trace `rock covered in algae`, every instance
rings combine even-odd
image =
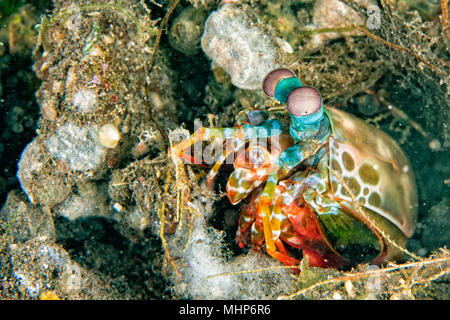
[[[314,5],[314,13],[313,13],[315,25],[320,28],[342,28],[350,26],[352,23],[358,25],[362,25],[365,23],[365,19],[359,14],[347,5],[339,0],[317,0]],[[369,1],[362,1],[367,3]]]
[[[255,89],[259,88],[264,77],[268,72],[278,66],[278,50],[277,46],[273,44],[270,36],[253,23],[243,10],[239,7],[232,4],[225,4],[215,11],[211,13],[206,22],[204,32],[201,40],[202,48],[205,53],[214,63],[222,68],[230,75],[232,83],[236,86],[243,89]]]
[[[124,1],[120,5],[106,1],[88,1],[78,5],[57,1],[52,16],[42,18],[37,48],[34,53],[35,62],[34,69],[43,82],[36,95],[41,108],[42,117],[39,122],[38,136],[25,150],[19,163],[18,177],[22,187],[32,202],[52,207],[63,201],[78,184],[104,175],[108,169],[119,165],[121,160],[134,155],[132,151],[141,141],[146,132],[153,132],[153,141],[147,141],[146,152],[166,152],[162,128],[169,129],[175,127],[177,105],[174,96],[173,74],[165,55],[158,54],[154,69],[150,70],[154,42],[157,31],[146,6]],[[105,124],[116,129],[113,143],[103,137]]]
[[[35,204],[41,204],[48,207],[51,207],[63,201],[71,191],[71,184],[70,179],[66,179],[63,173],[57,170],[53,170],[55,166],[52,165],[50,158],[41,140],[37,138],[27,145],[22,154],[18,166],[17,177],[21,185],[22,189],[27,195],[31,202]]]
[[[95,112],[97,105],[97,94],[93,91],[89,89],[82,89],[75,92],[75,93],[73,97],[73,106],[78,112],[83,113]]]
[[[14,243],[19,243],[34,239],[38,239],[41,241],[54,241],[56,236],[52,217],[50,212],[43,209],[30,203],[23,192],[16,190],[9,193],[6,201],[0,213],[0,220],[2,225],[6,226],[8,234],[11,236],[10,241]]]
[[[28,201],[23,193],[19,191],[12,191],[8,196],[7,201],[0,212],[0,232],[2,236],[0,244],[0,272],[1,276],[0,294],[4,297],[20,299],[29,298],[34,299],[41,298],[47,291],[56,292],[57,298],[80,299],[108,299],[121,297],[117,291],[111,287],[107,281],[101,280],[98,276],[82,267],[70,258],[68,252],[59,245],[55,244],[56,234],[54,223],[50,211],[34,205]]]
[[[196,8],[206,8],[211,7],[218,4],[221,1],[219,0],[189,0],[190,3]]]
[[[106,192],[106,186],[91,182],[87,182],[78,186],[77,194],[72,194],[66,198],[63,202],[54,207],[54,213],[67,218],[72,221],[79,218],[96,217],[112,218],[112,209],[109,204]]]
[[[53,158],[60,159],[64,161],[69,166],[71,170],[85,172],[85,171],[97,169],[103,160],[104,150],[98,139],[97,126],[87,125],[79,127],[69,122],[67,122],[57,128],[55,134],[49,137],[46,143],[47,150]]]
[[[379,28],[379,24],[381,23],[381,16],[379,7],[377,5],[376,1],[370,0],[360,0],[354,1],[360,5],[367,8],[365,16],[353,10],[349,5],[338,0],[319,0],[314,3],[313,14],[313,26],[318,29],[331,29],[330,31],[322,33],[318,33],[312,36],[309,46],[316,47],[324,44],[328,40],[339,38],[345,36],[356,35],[355,31],[351,29],[351,23],[360,26],[365,26],[371,29]],[[333,29],[347,29],[346,31],[332,32]]]
[[[200,41],[203,31],[203,27],[206,16],[206,11],[202,9],[197,9],[193,7],[188,7],[181,12],[173,21],[168,37],[169,44],[176,50],[188,55],[193,55],[199,52],[200,48]]]
[[[162,293],[155,293],[162,285],[163,281],[152,273],[153,264],[157,270],[161,257],[160,248],[152,245],[154,240],[144,236],[142,231],[134,240],[144,241],[143,248],[126,250],[127,246],[131,246],[129,229],[140,228],[139,218],[119,219],[123,213],[108,196],[105,182],[110,181],[112,169],[124,166],[138,156],[164,154],[167,149],[164,139],[165,130],[175,128],[177,104],[175,97],[174,73],[163,48],[159,51],[153,69],[151,64],[158,29],[149,9],[143,2],[127,1],[99,1],[76,3],[69,1],[55,1],[53,14],[43,17],[34,57],[34,70],[43,83],[36,94],[41,111],[36,137],[22,153],[17,174],[22,188],[31,203],[28,215],[33,222],[24,219],[18,211],[23,205],[8,205],[11,209],[4,209],[14,241],[0,254],[2,274],[7,274],[8,290],[5,295],[39,299],[41,291],[56,290],[57,296],[65,298],[129,298],[133,289],[134,297],[161,297]],[[41,232],[38,216],[56,226],[56,236]],[[18,216],[27,228],[19,232],[10,217]],[[130,262],[141,253],[147,257],[138,259],[147,262],[137,266]],[[71,248],[72,243],[87,248],[79,250]],[[141,274],[138,280],[130,278],[134,272]],[[100,242],[91,240],[106,234]],[[64,243],[65,249],[55,244],[55,238],[59,244]],[[111,289],[110,282],[121,289]],[[145,148],[139,147],[140,152],[133,152],[143,143]],[[108,232],[116,234],[112,241]],[[55,279],[49,280],[49,275],[56,275]]]
[[[108,186],[108,192],[109,198],[114,202],[113,206],[116,213],[113,217],[116,220],[140,233],[148,230],[158,235],[160,228],[160,223],[158,215],[163,207],[166,215],[165,231],[172,234],[176,225],[177,224],[171,223],[177,210],[176,207],[177,199],[176,182],[173,176],[174,168],[169,159],[161,160],[142,159],[132,162],[124,168],[118,168],[113,170]]]
[[[14,279],[10,279],[10,286],[17,286],[22,297],[35,298],[39,298],[41,294],[49,290],[55,290],[58,297],[72,299],[110,299],[119,297],[118,293],[112,289],[110,285],[101,280],[94,274],[81,267],[75,262],[71,260],[67,252],[61,247],[53,243],[30,240],[30,241],[18,244],[10,244],[8,250],[10,255],[11,269]],[[54,277],[55,273],[59,277]]]

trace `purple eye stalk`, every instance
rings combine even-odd
[[[323,118],[324,111],[322,98],[318,90],[312,87],[305,86],[294,89],[288,96],[287,101],[287,108],[291,116],[294,126],[296,126],[296,124],[309,125],[317,123]]]
[[[263,81],[263,90],[269,97],[273,97],[277,98],[275,94],[276,89],[281,80],[294,78],[297,79],[295,73],[288,69],[280,68],[281,69],[276,69],[268,73],[265,77]],[[301,83],[300,81],[300,85],[301,87]]]
[[[295,128],[301,128],[307,125],[313,125],[319,123],[323,117],[324,111],[322,98],[317,89],[307,86],[303,86],[301,82],[291,70],[281,68],[274,70],[267,74],[263,82],[263,90],[268,96],[273,97],[282,103],[287,103],[287,108],[291,116],[292,123]]]

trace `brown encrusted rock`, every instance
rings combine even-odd
[[[71,186],[61,174],[57,172],[51,172],[50,165],[50,160],[46,151],[39,139],[36,139],[27,145],[22,154],[18,166],[17,177],[21,185],[22,189],[27,195],[31,202],[35,204],[40,204],[50,208],[64,200],[71,191]]]
[[[24,193],[18,190],[13,190],[8,195],[6,202],[0,212],[0,220],[4,228],[3,233],[4,232],[11,236],[10,241],[13,243],[19,243],[36,238],[42,241],[55,241],[55,230],[52,217],[50,211],[38,207],[29,202]]]
[[[77,263],[71,260],[67,252],[60,246],[50,242],[31,240],[21,244],[10,244],[7,250],[10,256],[9,263],[13,277],[8,280],[8,288],[16,288],[20,298],[30,298],[35,299],[44,297],[45,293],[50,292],[54,292],[59,298],[72,299],[124,299],[129,298],[126,293],[120,294],[110,286],[108,282],[100,278],[94,273],[83,268]]]
[[[70,220],[74,220],[79,218],[94,217],[112,218],[112,209],[110,208],[106,191],[106,185],[91,183],[84,183],[86,184],[79,185],[77,194],[73,194],[68,197],[61,203],[54,207],[53,212],[57,215],[63,216]]]

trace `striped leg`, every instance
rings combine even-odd
[[[289,256],[286,252],[280,238],[279,237],[281,232],[280,227],[281,222],[277,216],[271,214],[271,209],[276,188],[279,178],[277,171],[273,171],[266,184],[257,206],[257,212],[261,217],[263,222],[265,243],[267,253],[284,264],[290,266],[295,266],[299,264],[298,260]],[[281,214],[281,207],[276,206],[279,214]]]
[[[191,154],[191,148],[195,143],[199,141],[203,141],[211,139],[226,139],[230,137],[234,137],[237,132],[238,128],[211,128],[201,127],[194,132],[188,139],[182,141],[172,148],[170,152],[183,159],[190,163],[201,165],[203,164],[202,159],[202,150],[200,149],[200,154],[196,155],[196,150],[194,150],[194,155]],[[189,151],[185,152],[187,148]]]
[[[278,172],[285,173],[294,168],[304,160],[317,151],[317,145],[318,144],[301,141],[300,142],[284,150],[279,157],[279,162],[268,179],[260,199],[257,206],[257,213],[261,216],[264,227],[264,234],[267,253],[287,265],[293,265],[298,264],[298,260],[291,257],[286,254],[280,249],[280,245],[277,246],[281,231],[281,206],[275,205],[272,209],[275,191],[280,177]]]
[[[208,187],[212,189],[213,182],[220,168],[226,160],[231,154],[236,152],[240,149],[245,145],[245,140],[244,140],[236,138],[229,141],[226,141],[225,145],[225,149],[218,159],[217,159],[215,164],[211,170],[209,172],[207,177]]]

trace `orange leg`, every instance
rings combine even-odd
[[[195,151],[194,153],[194,157],[191,153],[191,147],[198,141],[203,141],[205,134],[205,128],[201,127],[194,132],[189,138],[180,142],[169,150],[169,153],[174,155],[191,163],[197,164],[202,166],[201,159],[195,159]],[[184,151],[189,148],[189,152],[187,153]]]
[[[239,149],[245,145],[245,140],[237,139],[232,139],[231,141],[227,141],[225,144],[225,149],[221,155],[217,160],[215,164],[208,174],[207,179],[209,189],[210,188],[212,188],[212,185],[215,178],[220,168],[229,156],[233,153],[238,151]]]
[[[295,266],[299,265],[300,261],[288,255],[280,238],[279,239],[280,231],[280,222],[278,217],[271,215],[271,209],[274,195],[278,180],[278,175],[275,171],[269,178],[257,205],[257,214],[262,218],[266,248],[267,253],[284,264],[290,266]],[[297,273],[299,269],[295,269]]]
[[[240,128],[210,128],[200,127],[187,139],[182,141],[170,149],[169,152],[190,163],[205,167],[206,167],[205,162],[207,163],[206,159],[203,159],[203,149],[196,150],[195,143],[208,140],[217,139],[224,141],[226,141],[225,146],[225,150],[223,151],[208,175],[208,183],[209,187],[212,187],[212,183],[218,172],[221,166],[225,161],[229,155],[238,150],[245,144],[244,134]],[[194,145],[194,155],[191,154],[191,149]]]
[[[294,271],[298,273],[300,271],[297,267],[300,263],[300,261],[288,255],[286,250],[281,239],[277,239],[276,238],[275,243],[279,251],[280,252],[274,252],[272,256],[279,261],[288,266],[295,266],[295,268],[293,268]]]

